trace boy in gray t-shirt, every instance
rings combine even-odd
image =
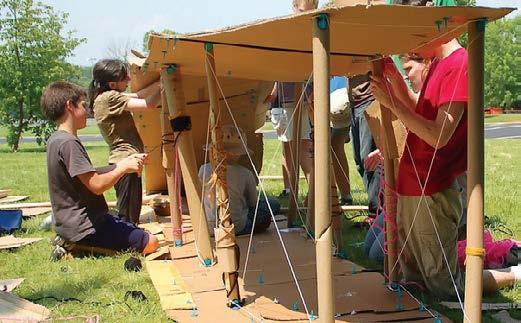
[[[124,174],[135,173],[140,174],[146,157],[144,154],[130,156],[117,164],[98,169],[94,168],[83,145],[77,136],[77,130],[84,128],[86,124],[87,111],[84,106],[86,94],[82,88],[74,84],[66,82],[54,82],[44,90],[41,100],[41,107],[44,115],[58,125],[58,130],[52,134],[47,143],[48,186],[53,212],[53,224],[61,245],[56,245],[53,256],[62,252],[59,248],[71,243],[120,251],[131,249],[145,253],[154,252],[158,246],[158,239],[132,224],[116,218],[108,214],[107,204],[103,196],[103,192],[112,187]]]

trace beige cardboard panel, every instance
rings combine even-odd
[[[204,267],[199,259],[195,257],[196,258],[177,259],[174,263],[175,267],[180,273],[182,278],[188,287],[188,290],[192,293],[196,293],[220,290],[224,289],[222,278],[222,270],[218,266]]]
[[[0,237],[0,250],[3,249],[17,248],[23,246],[42,240],[42,238],[18,238],[11,235],[7,236],[4,236]]]
[[[305,81],[310,77],[312,66],[312,57],[310,53],[275,51],[215,44],[214,48],[216,63],[216,74],[220,77],[230,77],[244,79],[274,81],[272,80],[289,81]],[[147,60],[148,68],[153,70],[160,69],[162,65],[179,64],[186,75],[205,75],[204,55],[203,44],[180,40],[177,41],[175,49],[170,47],[168,53],[164,58],[161,49],[168,43],[168,39],[151,36],[151,50]],[[331,70],[333,74],[363,74],[369,70],[368,60],[364,58],[355,58],[343,55],[331,55]]]
[[[368,7],[363,5],[326,8],[301,14],[262,20],[248,24],[228,28],[211,33],[203,33],[191,35],[185,38],[218,43],[245,44],[267,47],[306,51],[311,51],[311,18],[319,13],[328,13],[331,27],[331,52],[373,55],[378,54],[392,54],[405,53],[412,49],[430,41],[439,38],[443,41],[449,40],[453,35],[443,37],[457,28],[461,29],[460,34],[466,30],[459,27],[469,21],[484,18],[491,20],[495,20],[509,13],[512,9],[497,9],[478,7],[425,7],[378,5]],[[435,21],[443,21],[443,17],[449,17],[447,26],[442,25],[439,32]]]
[[[7,197],[0,198],[0,204],[7,203],[13,203],[18,202],[24,200],[28,198],[28,196],[5,196]]]
[[[250,81],[226,78],[222,80],[223,91],[228,98],[227,101],[233,113],[235,120],[247,135],[248,146],[253,149],[254,153],[252,157],[256,166],[259,170],[262,165],[262,134],[255,133],[259,125],[260,116],[265,116],[266,106],[261,103],[271,89],[272,84],[268,82]],[[166,178],[162,164],[161,139],[161,130],[159,126],[160,108],[134,114],[134,119],[139,133],[145,145],[145,150],[149,155],[145,164],[145,186],[147,193],[167,190]],[[183,79],[187,103],[185,112],[192,118],[192,134],[198,167],[203,164],[205,159],[203,147],[206,143],[206,139],[209,103],[206,87],[206,78],[188,76]],[[154,74],[149,78],[153,79],[158,75],[151,72],[143,72],[134,65],[131,77],[136,89],[151,80],[144,80],[149,73]],[[229,113],[225,113],[222,120],[223,124],[232,123],[232,119]],[[250,163],[245,156],[240,163],[251,169]]]
[[[24,299],[18,297],[8,292],[0,291],[0,322],[41,321],[50,317],[50,311],[43,306],[32,303]]]
[[[149,261],[145,261],[147,270],[154,286],[159,295],[161,305],[163,310],[180,309],[189,309],[193,307],[193,300],[190,293],[186,292],[188,287],[184,282],[176,268],[172,265],[172,261],[168,260],[157,260]]]
[[[14,279],[0,280],[0,290],[3,291],[10,292],[16,288],[18,286],[24,281],[24,278],[17,278],[19,279]]]
[[[466,22],[482,18],[493,21],[509,13],[513,9],[496,9],[477,7],[422,7],[377,5],[371,6],[360,5],[356,6],[338,6],[299,14],[257,21],[212,32],[183,35],[172,38],[151,35],[149,43],[150,53],[146,61],[148,70],[159,70],[163,64],[175,63],[182,66],[186,75],[205,75],[203,42],[214,42],[217,75],[248,79],[290,81],[301,81],[308,78],[311,68],[311,18],[320,12],[328,13],[331,27],[331,73],[335,75],[354,74],[362,74],[369,70],[367,57],[380,54],[393,54],[404,53],[423,47],[434,47],[451,39],[466,31]],[[436,21],[442,22],[439,31]],[[444,21],[444,16],[448,18],[446,27]]]
[[[373,101],[373,103],[366,109],[364,114],[368,122],[369,127],[374,139],[375,143],[380,150],[382,150],[380,133],[381,127],[381,120],[380,105],[378,101]],[[398,150],[399,156],[402,156],[405,146],[406,138],[407,134],[406,130],[400,120],[399,121],[396,117],[392,120],[392,124],[394,132]]]
[[[167,315],[172,319],[178,322],[184,323],[187,322],[226,322],[251,323],[251,316],[255,317],[255,322],[259,322],[261,318],[260,314],[255,309],[254,304],[245,305],[241,310],[233,310],[228,307],[226,303],[226,292],[222,290],[220,291],[215,291],[200,293],[193,295],[194,302],[197,306],[197,310],[185,310],[167,311]]]

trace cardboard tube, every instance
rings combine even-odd
[[[312,19],[313,37],[313,64],[314,86],[314,111],[315,139],[314,144],[315,162],[314,166],[315,172],[315,228],[317,275],[318,309],[320,322],[334,322],[334,303],[332,277],[332,241],[330,180],[331,182],[330,125],[329,92],[330,40],[328,16],[323,13]]]
[[[298,103],[303,89],[297,84],[295,87],[295,107],[292,126],[292,139],[290,143],[291,156],[287,156],[287,162],[291,162],[293,166],[293,174],[288,174],[290,185],[290,197],[288,203],[288,214],[287,212],[288,227],[292,227],[294,224],[298,210],[298,204],[297,206],[299,187],[300,162],[301,138],[300,140],[301,127],[302,102]]]
[[[160,122],[162,137],[162,155],[163,153],[162,165],[165,171],[167,183],[168,194],[170,203],[169,204],[173,235],[176,246],[182,243],[182,221],[179,207],[178,190],[175,179],[175,173],[174,173],[176,153],[176,149],[172,143],[163,141],[167,140],[169,141],[174,140],[175,136],[169,122],[169,116],[168,105],[165,93],[162,91],[161,98],[162,108],[160,116]]]
[[[177,145],[179,152],[179,160],[185,188],[189,210],[193,228],[195,241],[197,245],[199,254],[205,265],[210,265],[214,260],[213,250],[211,245],[206,216],[201,201],[201,184],[199,180],[191,131],[187,130],[178,134],[176,146]],[[161,70],[161,80],[165,92],[170,118],[177,115],[183,115],[185,106],[181,75],[179,68],[171,68]]]
[[[468,162],[467,185],[467,198],[468,202],[467,221],[467,246],[473,248],[483,248],[484,210],[484,117],[483,113],[484,101],[484,47],[485,19],[468,23],[468,30],[469,42],[468,51],[468,146],[467,158]],[[465,291],[465,300],[464,307],[466,315],[465,322],[481,322],[481,311],[483,280],[483,256],[467,255],[466,260]]]
[[[394,266],[397,260],[396,240],[397,238],[396,226],[397,198],[394,193],[396,184],[395,169],[399,156],[392,122],[393,114],[388,108],[380,105],[381,113],[381,138],[384,149],[383,153],[384,159],[384,175],[386,184],[384,188],[384,203],[385,215],[387,219],[384,223],[385,229],[386,262],[385,269],[389,282],[395,282],[399,279],[397,277],[398,271],[398,266]],[[383,72],[383,60],[378,60],[372,62],[373,74],[377,76],[382,76]]]
[[[211,43],[205,43],[205,63],[209,97],[210,103],[210,121],[212,144],[210,151],[212,168],[217,178],[216,184],[217,202],[217,210],[220,222],[217,232],[226,233],[226,242],[224,243],[220,240],[216,240],[217,255],[222,257],[218,259],[219,263],[224,263],[224,277],[229,305],[235,302],[241,302],[238,283],[237,284],[238,255],[236,251],[235,235],[229,206],[229,198],[227,186],[227,167],[222,139],[222,132],[219,118],[224,112],[221,108],[219,100],[213,46]],[[216,235],[216,239],[224,238]]]

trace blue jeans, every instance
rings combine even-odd
[[[375,221],[371,226],[368,231],[365,238],[364,245],[364,253],[371,259],[383,263],[384,259],[384,253],[383,249],[384,245],[385,235],[383,231],[384,223],[384,214],[385,213],[381,212]]]
[[[254,233],[258,233],[263,232],[270,226],[272,219],[270,211],[268,205],[269,204],[274,215],[278,214],[280,211],[280,202],[275,198],[268,197],[268,202],[266,200],[261,194],[261,199],[259,200],[259,204],[257,210],[257,215],[255,219],[255,226],[253,222],[255,215],[255,207],[249,209],[246,225],[241,231],[236,233],[236,235],[240,235],[247,234],[251,233],[252,228],[254,227]]]
[[[380,183],[380,178],[382,170],[380,165],[375,171],[369,172],[364,169],[364,161],[371,152],[377,149],[364,114],[365,109],[373,102],[369,102],[357,107],[353,108],[351,123],[351,133],[353,148],[354,160],[358,171],[363,180],[364,185],[368,195],[368,202],[369,214],[373,214],[375,215],[379,213],[378,207]]]

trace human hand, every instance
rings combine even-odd
[[[376,169],[379,164],[383,162],[383,156],[379,149],[376,149],[369,154],[364,161],[364,168],[368,171],[373,171]]]
[[[146,154],[134,154],[124,159],[117,164],[117,166],[122,168],[122,169],[126,174],[131,173],[135,173],[140,177],[143,167],[145,157],[146,159]]]
[[[382,105],[387,108],[392,110],[394,106],[393,102],[388,85],[383,77],[371,75],[371,81],[370,88],[376,100]]]

